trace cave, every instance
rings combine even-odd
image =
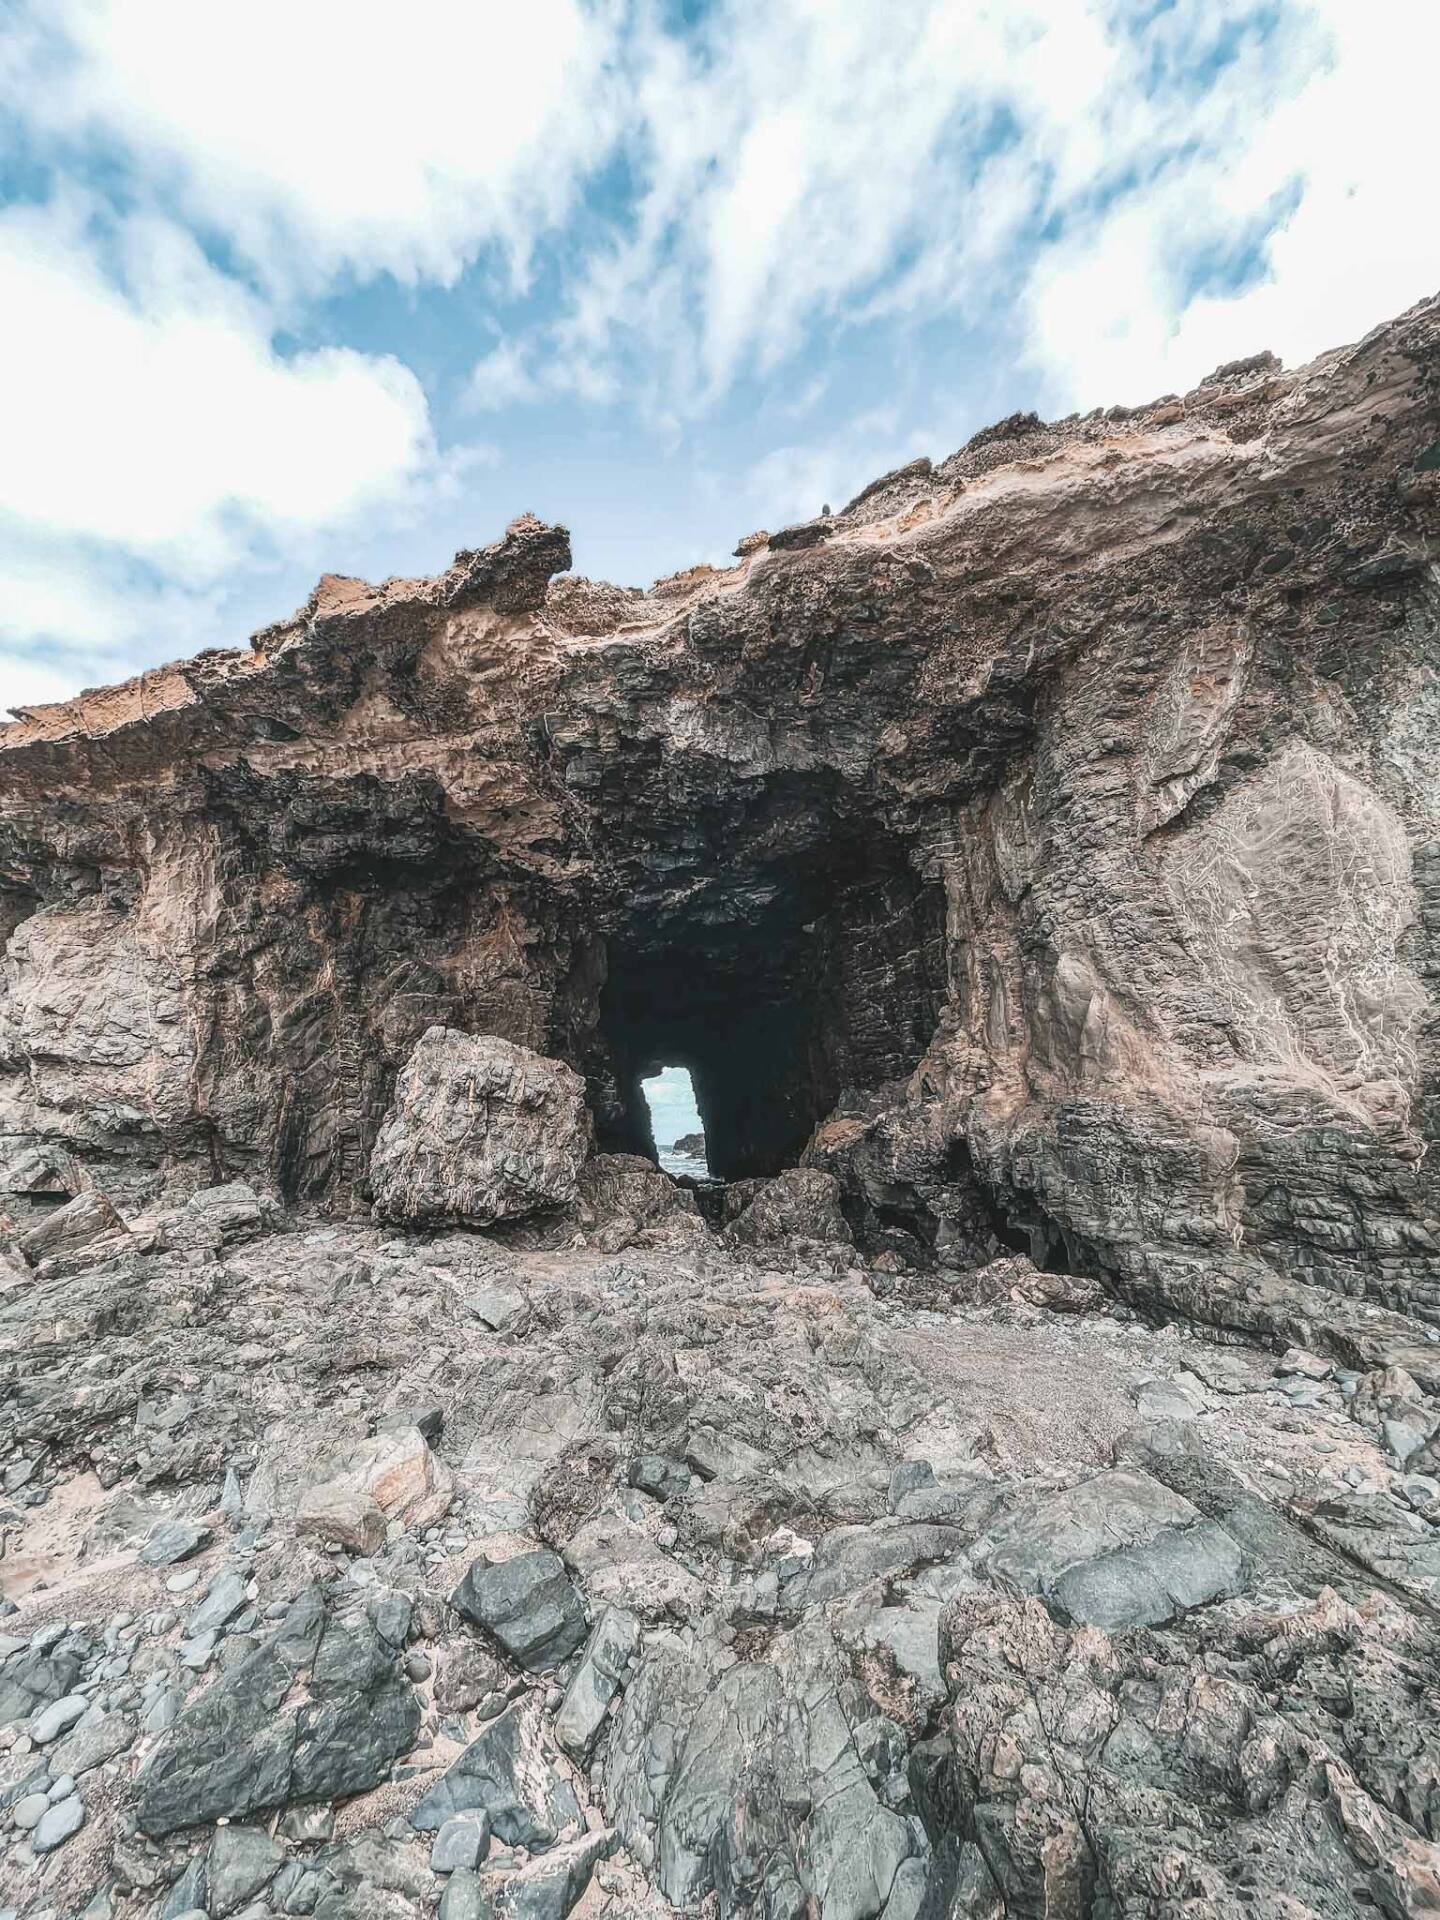
[[[706,1141],[709,1174],[722,1182],[767,1177],[798,1163],[812,1133],[845,1092],[872,1089],[911,1072],[932,1036],[943,992],[943,909],[939,889],[918,881],[892,852],[867,839],[838,839],[803,861],[788,860],[763,874],[739,868],[730,880],[637,914],[611,939],[600,1005],[600,1036],[607,1068],[595,1105],[598,1143],[606,1150],[658,1156],[642,1082],[667,1065],[688,1069]]]

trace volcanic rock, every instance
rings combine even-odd
[[[641,592],[569,577],[566,533],[528,518],[433,581],[324,581],[293,621],[128,685],[20,713],[0,752],[0,1880],[38,1914],[305,1913],[331,1920],[559,1920],[573,1912],[902,1920],[966,1914],[1403,1920],[1440,1909],[1440,1324],[1437,1124],[1440,304],[1431,302],[1307,369],[1239,361],[1187,396],[1053,424],[1015,414],[946,460],[898,468],[842,508]],[[706,1179],[662,1173],[643,1087],[658,1065],[685,1064],[706,1122]]]

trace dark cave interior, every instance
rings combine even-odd
[[[598,1145],[655,1158],[649,1111],[639,1083],[666,1064],[689,1069],[706,1138],[710,1174],[724,1181],[766,1176],[798,1163],[811,1133],[843,1096],[879,1087],[912,1071],[933,1035],[943,994],[942,904],[939,889],[921,883],[891,851],[862,840],[827,847],[805,862],[788,862],[762,873],[741,868],[687,896],[678,890],[634,914],[610,940],[607,976],[600,1003],[600,1035],[614,1093],[596,1100]]]

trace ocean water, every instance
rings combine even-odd
[[[658,1074],[642,1080],[641,1086],[649,1108],[659,1163],[667,1172],[700,1177],[708,1171],[704,1160],[674,1154],[671,1150],[674,1141],[686,1135],[703,1131],[689,1070],[679,1066],[667,1066]]]

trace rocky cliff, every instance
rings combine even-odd
[[[20,717],[0,733],[0,912],[10,936],[0,1012],[0,1124],[8,1191],[74,1190],[78,1167],[121,1192],[242,1173],[305,1203],[366,1200],[370,1153],[401,1063],[429,1025],[492,1033],[565,1060],[584,1075],[601,1147],[651,1150],[638,1078],[663,1060],[691,1066],[716,1174],[758,1177],[803,1160],[836,1173],[862,1240],[911,1264],[965,1266],[1015,1247],[1053,1268],[1099,1273],[1130,1298],[1225,1324],[1282,1328],[1363,1318],[1360,1303],[1440,1322],[1436,990],[1440,969],[1440,574],[1440,309],[1433,303],[1295,373],[1260,355],[1177,399],[1055,423],[1009,418],[936,467],[922,461],[876,482],[835,516],[742,541],[730,570],[696,569],[638,593],[570,577],[567,533],[526,518],[433,581],[324,579],[302,611],[251,642]]]
[[[224,652],[16,718],[0,756],[0,1920],[667,1920],[1337,1920],[1440,1912],[1440,1227],[1435,1162],[1440,926],[1440,302],[1296,373],[1263,356],[1138,412],[1000,423],[939,467],[917,462],[820,521],[742,540],[737,563],[632,592],[569,578],[566,534],[528,519],[433,582],[324,580],[300,615]],[[712,1180],[673,1180],[657,1168],[640,1081],[662,1062],[691,1068]]]

